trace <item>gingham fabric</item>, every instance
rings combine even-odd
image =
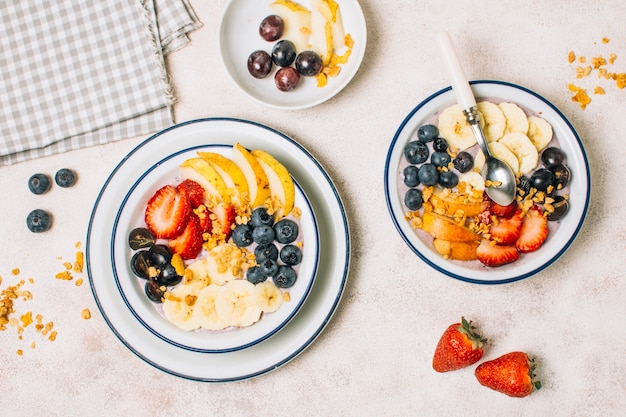
[[[163,55],[184,46],[188,40],[185,34],[201,25],[185,0],[108,0],[104,1],[66,0],[43,2],[32,0],[0,1],[0,165],[6,165],[30,159],[152,133],[173,124],[171,106],[173,99],[167,80]]]

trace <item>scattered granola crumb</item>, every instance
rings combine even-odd
[[[68,262],[64,262],[63,265],[66,269],[67,270],[71,270],[73,266],[72,263]]]
[[[57,273],[55,276],[55,278],[62,280],[72,280],[73,277],[69,271],[64,271]]]
[[[569,51],[568,56],[568,61],[570,64],[574,62],[576,58],[576,56],[574,52],[573,51]]]
[[[78,251],[75,256],[75,260],[73,268],[73,271],[76,272],[80,273],[83,271],[84,265],[84,254],[82,251]]]
[[[78,243],[77,241],[74,245],[74,247],[77,249],[81,248],[82,244],[79,240]]]
[[[610,41],[610,39],[606,37],[603,37],[602,39],[602,43],[605,44],[609,43]]]
[[[601,87],[600,86],[596,86],[594,89],[593,93],[597,95],[603,95],[605,94],[605,90]]]
[[[19,275],[20,271],[20,269],[19,268],[15,268],[11,270],[12,274],[12,275],[16,276]]]
[[[75,281],[75,285],[77,286],[81,286],[83,283],[83,278],[79,278]]]
[[[81,315],[83,319],[87,320],[91,318],[91,313],[89,309],[87,308],[86,308],[82,310]]]
[[[21,349],[19,349],[16,351],[17,355],[22,356],[23,354],[23,350]]]
[[[51,335],[47,338],[51,341],[55,341],[57,336],[57,332],[55,331],[53,331],[49,334]]]

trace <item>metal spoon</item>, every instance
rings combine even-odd
[[[516,180],[515,175],[509,165],[491,155],[489,151],[484,133],[481,127],[475,98],[458,59],[455,49],[447,32],[439,32],[437,37],[452,80],[452,88],[458,103],[462,108],[467,120],[471,127],[478,144],[485,156],[485,163],[482,169],[482,175],[486,181],[486,193],[495,203],[506,206],[514,201],[516,193]]]

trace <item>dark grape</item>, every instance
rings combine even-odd
[[[569,209],[569,205],[568,200],[562,196],[558,195],[554,197],[554,201],[551,206],[555,209],[548,215],[547,219],[550,221],[557,221],[563,218],[567,213]]]
[[[569,184],[571,175],[570,170],[564,164],[559,164],[549,169],[554,174],[555,180],[554,184],[557,189],[560,189],[567,186]]]
[[[247,67],[250,74],[254,77],[258,79],[264,78],[271,72],[273,64],[272,60],[269,54],[265,51],[261,50],[258,50],[251,53],[248,58],[247,63]]]
[[[292,90],[296,88],[300,79],[300,74],[292,67],[283,67],[277,71],[274,77],[275,83],[277,87],[280,91],[287,92]]]
[[[170,264],[166,264],[168,265],[163,266],[155,280],[159,285],[170,286],[176,285],[181,282],[182,278],[176,271],[176,269]]]
[[[165,292],[165,290],[159,286],[156,282],[148,280],[145,285],[145,292],[148,298],[152,301],[156,303],[160,303],[163,301],[163,297]]]
[[[142,227],[139,227],[132,230],[129,234],[129,246],[134,250],[136,250],[154,245],[156,240],[153,234],[147,229]]]
[[[294,43],[288,40],[281,40],[275,44],[272,50],[271,57],[273,62],[277,65],[283,67],[287,67],[293,63],[296,57],[296,48]]]
[[[170,263],[172,258],[173,254],[169,247],[165,245],[161,244],[157,244],[150,247],[149,251],[151,259],[153,265],[159,267],[164,267]]]
[[[565,154],[560,148],[556,147],[548,147],[542,152],[541,159],[545,167],[549,169],[555,166],[562,164],[565,159]]]
[[[322,68],[323,64],[321,57],[316,52],[312,51],[304,51],[297,55],[295,61],[295,65],[296,69],[301,75],[306,76],[314,76],[318,75]]]
[[[282,36],[284,28],[284,21],[280,16],[276,15],[269,15],[260,23],[259,28],[260,37],[269,42],[277,41]]]
[[[547,191],[549,186],[554,186],[555,181],[555,177],[553,173],[549,170],[544,168],[540,168],[533,173],[529,179],[530,185],[538,191]]]
[[[141,250],[143,251],[136,252],[131,259],[130,264],[131,270],[136,276],[147,280],[150,276],[150,268],[153,267],[152,262],[152,258],[150,254],[147,250]]]

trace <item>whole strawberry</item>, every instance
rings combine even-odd
[[[475,371],[475,375],[480,384],[487,387],[512,397],[526,397],[532,392],[541,388],[541,382],[534,380],[534,373],[535,365],[533,359],[530,359],[526,353],[522,352],[511,352],[493,360],[484,362],[477,367]]]
[[[446,372],[466,367],[475,363],[483,356],[483,344],[488,340],[476,333],[471,321],[469,323],[463,316],[461,322],[450,325],[445,331],[441,337],[436,347],[432,365],[434,370],[438,372]]]

